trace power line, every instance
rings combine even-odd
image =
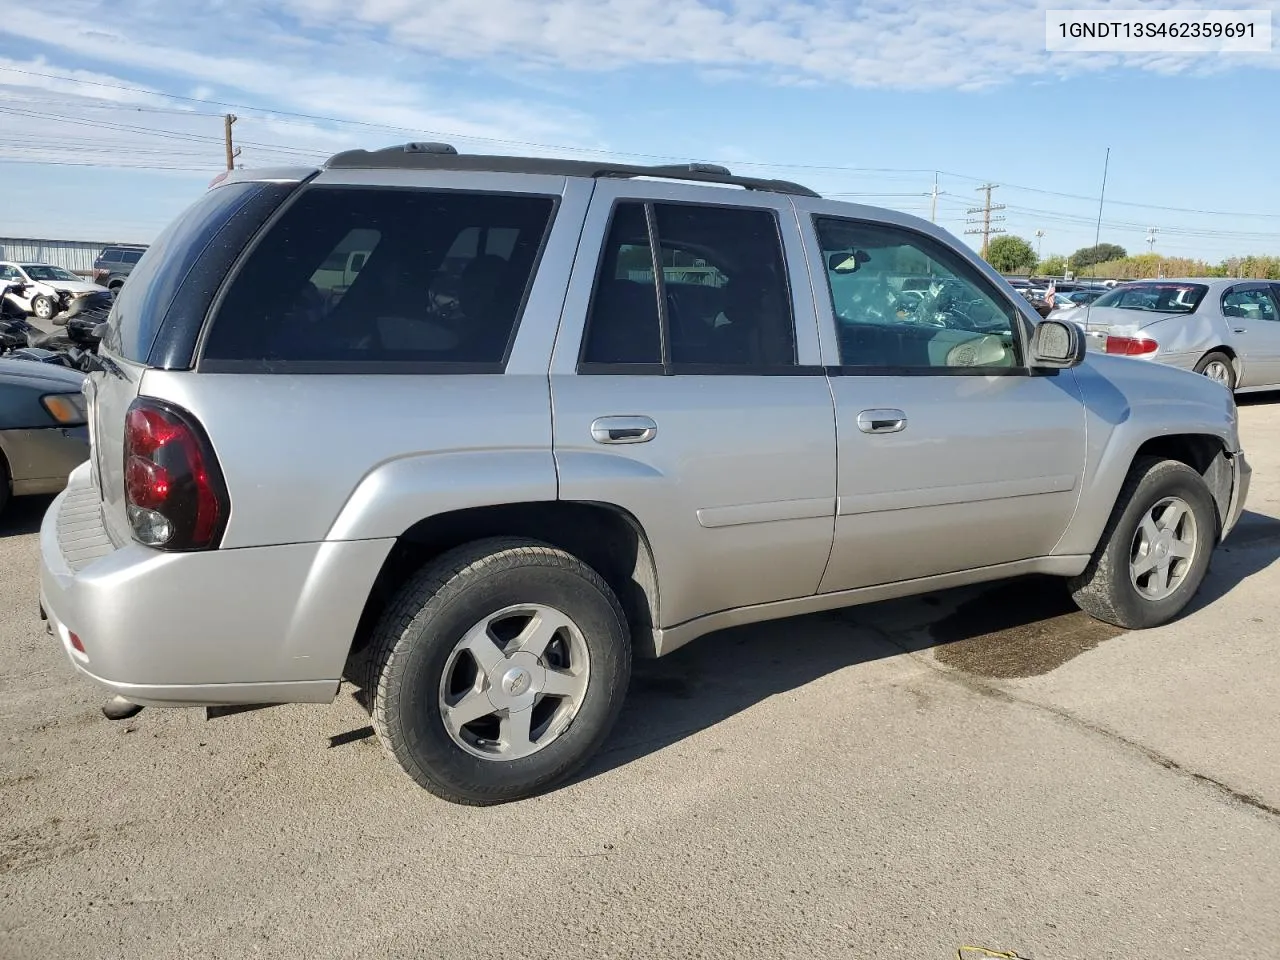
[[[454,138],[611,156],[662,160],[685,159],[669,155],[623,152],[422,130],[347,119],[232,104],[224,101],[162,93],[138,87],[3,67],[0,72],[57,80],[81,85],[134,92],[151,97],[194,104],[228,106],[264,114],[260,119],[278,123],[317,122]],[[979,182],[979,178],[960,173],[922,168],[864,167],[735,160],[734,166],[759,167],[878,175],[877,180],[896,182],[919,180],[912,174],[933,173],[934,193],[884,191],[827,192],[827,196],[893,199],[932,197],[929,215],[936,220],[937,204],[964,205],[938,189],[939,175]],[[18,102],[0,100],[0,111],[21,116],[56,119],[69,124],[197,144],[225,142],[223,137],[26,110]],[[176,116],[225,117],[225,114],[138,104],[64,101],[27,101],[28,105],[65,105],[69,107],[170,114]],[[236,139],[235,148],[251,147],[268,155],[313,162],[323,158],[329,150]],[[1272,240],[1278,233],[1173,226],[1162,229],[1168,234],[1211,239]],[[1280,214],[1244,213],[1110,200],[1113,205],[1198,215],[1280,219]],[[1009,212],[1035,213],[1039,218],[1077,225],[1096,224],[1092,217],[1009,204]],[[1098,198],[1007,183],[1007,189],[1090,202]],[[1146,226],[1137,222],[1103,220],[1102,225],[1110,229],[1141,230]],[[74,161],[40,161],[68,166],[95,166],[82,148]],[[208,169],[187,166],[151,164],[144,169]],[[114,158],[106,165],[136,167],[140,165]],[[32,162],[19,157],[7,156],[6,162]],[[185,154],[175,150],[171,154],[176,161]],[[1005,209],[1002,203],[991,209]],[[965,213],[980,212],[975,207]]]
[[[6,73],[133,93],[161,99],[265,114],[264,119],[294,118],[308,121],[360,127],[399,133],[424,134],[446,138],[591,154],[661,160],[682,160],[687,158],[671,155],[613,151],[587,147],[561,145],[505,138],[488,137],[398,126],[291,111],[271,109],[226,101],[164,93],[140,87],[15,68],[0,68],[0,76]],[[933,173],[979,183],[985,182],[980,178],[955,172],[925,168],[884,168],[737,160],[735,166],[856,173]],[[1280,219],[1280,213],[1266,213],[1175,207],[1131,201],[1111,200],[1113,205],[1198,215]],[[1006,188],[1062,198],[1094,202],[1095,197],[1006,183]],[[119,109],[160,111],[165,108],[148,105],[119,104]]]

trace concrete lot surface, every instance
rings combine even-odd
[[[122,724],[102,719],[99,693],[77,678],[38,620],[35,529],[46,501],[16,506],[0,524],[0,957],[30,958],[707,957],[951,958],[966,943],[1047,959],[1280,956],[1280,726],[1275,627],[1280,621],[1280,400],[1242,401],[1243,434],[1256,476],[1245,523],[1220,552],[1191,614],[1164,629],[1124,635],[1074,612],[1060,582],[1029,580],[724,632],[639,669],[623,720],[604,754],[578,782],[538,799],[486,810],[450,806],[419,790],[379,750],[364,709],[346,692],[332,707],[283,707],[208,720],[199,712],[149,710]]]

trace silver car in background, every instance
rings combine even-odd
[[[1237,392],[1280,389],[1280,282],[1223,278],[1190,278],[1142,281],[1120,285],[1090,305],[1053,318],[1073,321],[1085,329],[1091,350],[1148,359],[1203,374]]]

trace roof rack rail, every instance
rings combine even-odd
[[[374,169],[447,170],[601,178],[665,178],[736,186],[749,190],[812,197],[821,197],[811,189],[789,181],[736,176],[723,166],[700,162],[652,166],[602,163],[593,161],[516,156],[461,154],[451,145],[443,143],[409,143],[371,151],[352,150],[333,155],[324,165],[325,169]]]

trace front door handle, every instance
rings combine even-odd
[[[650,441],[656,436],[657,425],[654,420],[646,416],[609,416],[595,419],[591,425],[591,436],[597,443],[608,444],[640,443]]]
[[[1237,334],[1245,334],[1248,330],[1245,328],[1233,328],[1233,332]]]
[[[865,433],[894,433],[903,430],[907,424],[907,417],[903,411],[896,409],[872,409],[859,412],[856,421],[859,429]]]

